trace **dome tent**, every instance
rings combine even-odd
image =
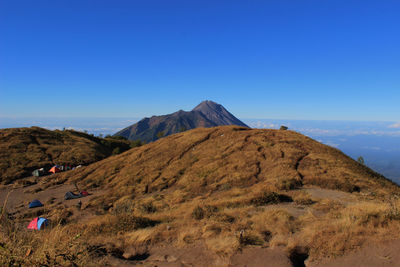
[[[36,230],[40,230],[44,228],[44,226],[47,226],[48,224],[48,220],[46,218],[40,217],[36,217],[36,218],[32,220],[29,224],[27,228],[29,229]]]
[[[37,199],[33,200],[33,201],[29,203],[29,208],[41,207],[44,205],[38,200]]]
[[[56,165],[57,166],[53,166],[49,171],[49,172],[54,173],[60,172],[60,168]]]
[[[41,169],[37,169],[32,172],[32,176],[34,176],[39,177],[44,175],[45,174],[44,172],[44,168],[39,168]]]

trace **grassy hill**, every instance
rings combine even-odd
[[[75,166],[80,164],[85,165],[105,158],[109,156],[113,153],[125,151],[130,148],[130,142],[125,140],[106,139],[98,138],[88,134],[71,130],[62,131],[58,130],[52,131],[37,127],[29,128],[13,128],[0,130],[0,183],[9,183],[17,179],[31,175],[31,172],[35,169],[43,167],[48,169],[55,164],[65,164]]]
[[[70,173],[58,174],[29,191],[42,190],[42,195],[62,184],[77,184],[93,193],[78,209],[57,200],[49,201],[42,214],[53,221],[52,228],[33,237],[31,233],[19,233],[19,239],[11,235],[27,220],[28,214],[21,208],[15,208],[13,221],[3,219],[6,226],[1,233],[6,249],[2,251],[4,263],[10,263],[6,255],[14,255],[22,263],[48,264],[94,266],[100,262],[104,264],[133,264],[143,260],[142,264],[168,266],[168,257],[154,258],[165,246],[186,251],[190,255],[202,247],[203,255],[213,255],[211,266],[228,266],[238,252],[251,248],[269,252],[281,250],[294,266],[303,266],[305,259],[312,260],[342,255],[368,243],[400,237],[399,187],[367,167],[358,163],[334,148],[324,145],[293,131],[252,129],[235,126],[225,126],[212,128],[201,128],[169,136],[154,142],[105,159]],[[26,251],[18,248],[27,245],[33,249],[30,256],[24,258]],[[55,237],[58,241],[56,245],[49,245]],[[174,262],[179,263],[180,258],[176,255]]]
[[[85,171],[89,173],[82,181],[79,176],[71,178],[91,186],[102,186],[113,189],[121,187],[133,194],[141,194],[162,191],[173,186],[177,190],[192,197],[208,193],[219,192],[223,188],[240,188],[263,185],[283,190],[300,188],[304,185],[314,185],[322,188],[339,190],[347,192],[372,191],[378,194],[384,194],[396,186],[384,177],[365,166],[358,163],[335,148],[324,145],[298,133],[290,131],[272,130],[254,130],[232,126],[193,130],[188,133],[181,133],[128,152],[90,166]],[[118,191],[116,196],[121,197],[125,193]]]

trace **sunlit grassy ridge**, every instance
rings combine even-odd
[[[78,175],[70,178],[90,186],[102,186],[115,189],[114,194],[119,196],[125,194],[119,189],[130,190],[137,195],[145,195],[152,192],[161,192],[173,186],[173,191],[179,191],[190,197],[220,192],[235,187],[241,188],[256,186],[274,186],[280,189],[293,189],[306,185],[316,185],[323,188],[334,189],[350,192],[356,191],[380,193],[384,193],[397,187],[391,182],[365,166],[356,162],[338,150],[322,144],[296,132],[276,130],[261,130],[226,126],[228,127],[204,128],[174,135],[87,167],[82,173],[85,177]]]
[[[340,255],[361,246],[367,242],[399,237],[400,219],[398,196],[400,192],[397,185],[348,157],[338,150],[291,131],[250,129],[232,126],[198,129],[173,135],[98,162],[72,172],[59,174],[44,182],[50,187],[54,184],[65,183],[76,183],[89,190],[98,190],[101,194],[93,198],[79,210],[54,203],[43,213],[54,223],[53,228],[39,234],[28,235],[23,231],[15,236],[6,231],[1,232],[4,240],[3,261],[8,263],[8,255],[13,255],[22,262],[89,265],[111,257],[122,257],[125,251],[134,248],[138,251],[147,251],[151,247],[162,245],[185,247],[201,242],[211,251],[227,261],[238,249],[248,246],[283,247],[289,256],[294,250],[309,255],[310,259]],[[22,257],[27,252],[14,244],[20,244],[33,248],[29,257]],[[61,241],[51,248],[47,239],[56,235]]]
[[[11,182],[19,178],[29,176],[34,169],[44,167],[48,168],[55,164],[64,164],[74,166],[81,164],[88,164],[103,159],[112,154],[113,150],[124,151],[130,148],[130,142],[122,140],[106,139],[100,138],[84,133],[71,130],[62,131],[58,130],[52,131],[37,127],[31,127],[29,128],[13,128],[0,130],[0,182],[5,183]]]

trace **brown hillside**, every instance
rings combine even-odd
[[[131,193],[139,194],[155,192],[160,192],[171,187],[191,197],[208,193],[212,193],[234,187],[249,187],[259,184],[274,186],[280,189],[293,189],[306,185],[315,185],[322,188],[335,189],[347,192],[360,191],[373,191],[377,193],[383,193],[395,187],[392,183],[370,169],[356,162],[338,150],[322,144],[296,132],[277,130],[263,130],[226,126],[228,127],[203,128],[171,136],[159,141],[125,153],[90,166],[81,174],[72,179],[85,183],[89,186],[104,186],[108,188],[130,188]],[[121,197],[122,192],[115,192]]]
[[[121,140],[103,139],[99,138],[83,133],[70,130],[62,131],[57,130],[52,131],[37,127],[29,128],[13,128],[0,130],[0,183],[8,183],[22,177],[30,176],[33,170],[42,167],[48,168],[55,164],[66,164],[74,166],[81,164],[88,164],[103,159],[112,154],[113,149],[119,147],[120,151],[130,149],[129,142]]]
[[[173,135],[73,171],[43,178],[39,184],[23,188],[16,186],[10,194],[11,185],[0,188],[0,201],[8,200],[3,210],[1,238],[0,263],[7,265],[14,264],[96,266],[100,265],[129,266],[140,263],[146,266],[263,266],[264,259],[269,259],[271,266],[304,266],[305,260],[318,266],[319,260],[328,257],[337,257],[364,246],[400,237],[399,187],[390,181],[348,157],[338,150],[319,143],[296,132],[280,130],[263,130],[232,126],[197,129]],[[30,219],[38,213],[52,221],[50,228],[35,235],[24,229]],[[90,197],[80,199],[83,204],[77,208],[78,199],[63,202],[63,192],[73,189],[74,183],[92,193]],[[44,201],[45,207],[37,211],[27,211],[24,207],[27,201],[34,198]]]

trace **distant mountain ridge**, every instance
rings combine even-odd
[[[171,114],[159,116],[153,116],[150,118],[144,118],[137,123],[127,127],[115,134],[117,136],[121,136],[126,138],[129,140],[139,140],[147,142],[154,141],[162,137],[188,130],[201,127],[207,128],[211,127],[227,125],[234,125],[248,127],[247,125],[238,119],[227,110],[223,106],[212,101],[207,100],[202,102],[191,111],[186,111],[180,110]]]

